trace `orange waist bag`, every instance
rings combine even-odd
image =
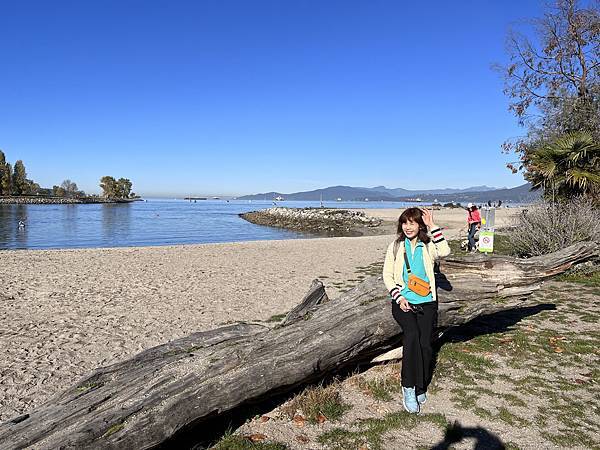
[[[431,288],[430,283],[422,279],[411,273],[411,271],[407,256],[405,251],[404,255],[404,259],[407,270],[408,276],[408,283],[407,285],[408,289],[412,291],[421,296],[427,296],[431,292]]]
[[[431,291],[431,287],[429,283],[422,279],[414,275],[409,273],[408,282],[408,286],[407,284],[408,289],[412,291],[421,296],[427,296]]]

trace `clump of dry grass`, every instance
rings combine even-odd
[[[318,423],[323,421],[323,418],[333,421],[342,417],[345,412],[352,406],[344,402],[340,393],[339,383],[333,383],[327,386],[313,386],[306,389],[281,408],[281,411],[289,417],[293,418],[300,413],[311,423]]]
[[[513,251],[516,255],[523,257],[539,256],[557,251],[579,242],[592,241],[600,242],[600,209],[594,206],[590,200],[577,199],[567,202],[560,202],[554,203],[545,201],[523,210],[521,214],[517,216],[508,233]]]
[[[401,380],[399,374],[388,374],[390,375],[372,378],[368,378],[363,376],[358,376],[353,380],[355,385],[364,393],[371,396],[376,399],[382,401],[392,401],[402,389]]]

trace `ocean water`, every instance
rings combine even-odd
[[[195,203],[182,200],[148,199],[147,201],[124,204],[37,205],[0,205],[0,249],[94,248],[103,247],[146,246],[262,240],[307,238],[313,236],[297,232],[252,224],[238,217],[240,213],[272,207],[272,201],[210,200],[200,200]],[[343,208],[399,208],[410,204],[394,202],[324,202],[324,207]],[[282,201],[277,206],[300,207],[318,207],[320,202]],[[25,226],[19,226],[21,220]]]

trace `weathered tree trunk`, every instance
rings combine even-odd
[[[389,349],[400,338],[401,330],[391,317],[387,294],[380,277],[372,277],[336,299],[323,303],[323,285],[315,284],[305,299],[305,314],[300,320],[297,315],[284,326],[268,329],[259,325],[239,324],[193,335],[147,350],[128,360],[98,370],[29,414],[0,425],[0,447],[5,448],[33,447],[38,448],[149,448],[157,445],[184,428],[201,435],[203,422],[247,403],[319,378],[344,366],[364,360]],[[447,258],[442,264],[442,274],[439,278],[439,326],[457,325],[478,316],[519,305],[538,287],[540,282],[598,254],[598,245],[585,242],[547,256],[521,260],[505,257],[485,257]]]

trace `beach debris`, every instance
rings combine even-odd
[[[300,435],[295,436],[295,439],[299,442],[305,444],[309,442],[310,440],[307,435],[302,434]]]
[[[267,437],[265,434],[259,433],[255,433],[248,436],[246,437],[252,442],[259,442],[263,441],[267,439]]]
[[[298,414],[293,417],[293,423],[298,427],[302,427],[305,425],[306,421],[306,419],[301,415]]]

